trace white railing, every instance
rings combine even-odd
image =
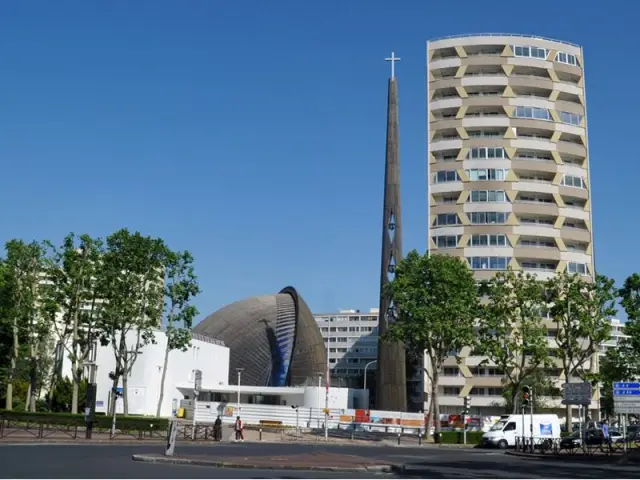
[[[512,33],[480,33],[476,34],[462,34],[446,36],[437,38],[429,41],[431,42],[452,39],[472,37],[488,37],[492,36],[503,37],[512,37],[525,38],[536,39],[564,44],[579,48],[581,47],[576,44],[570,42],[541,36],[533,35],[522,34]]]
[[[216,345],[223,346],[225,346],[225,344],[222,340],[214,339],[214,338],[192,332],[192,335],[191,333],[193,339]]]

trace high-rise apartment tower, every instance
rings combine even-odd
[[[507,34],[488,34],[442,38],[427,43],[428,161],[429,203],[428,225],[429,249],[434,253],[457,256],[466,259],[479,281],[509,267],[534,273],[543,281],[561,270],[592,277],[594,272],[583,48],[574,44],[531,36]],[[465,395],[474,392],[477,406],[480,396],[487,396],[487,406],[501,394],[500,372],[488,373],[488,368],[479,368],[465,362],[458,368],[454,360],[449,367],[460,374],[460,385],[449,382],[442,393],[456,399],[452,404],[457,406]]]

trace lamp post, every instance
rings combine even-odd
[[[319,429],[320,425],[320,414],[321,396],[321,392],[323,372],[317,372],[318,378],[318,405],[317,412],[318,410],[317,421],[317,426]]]
[[[366,364],[364,368],[364,382],[363,389],[366,390],[367,388],[367,370],[369,366],[375,363],[377,363],[377,360],[373,360]]]
[[[244,369],[245,368],[236,368],[237,374],[237,404],[238,416],[240,413],[240,398],[241,394],[240,390],[241,384],[241,374]]]

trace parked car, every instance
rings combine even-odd
[[[593,446],[605,444],[607,443],[605,439],[602,429],[599,428],[595,429],[590,429],[583,432],[584,439],[586,446]],[[563,438],[560,443],[560,448],[565,449],[573,449],[582,446],[583,440],[580,435],[581,432],[577,431]],[[623,435],[616,430],[609,430],[609,435],[612,443],[623,442]]]

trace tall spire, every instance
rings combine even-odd
[[[393,303],[385,291],[387,284],[393,279],[396,264],[402,257],[402,225],[400,188],[399,134],[397,81],[395,77],[395,61],[401,60],[393,52],[391,57],[384,60],[390,61],[392,67],[388,85],[387,130],[382,234],[382,254],[381,261],[378,352],[376,394],[376,408],[380,410],[403,411],[407,410],[407,397],[405,351],[403,343],[390,343],[382,341],[382,335],[388,330],[388,325],[394,321],[396,313]]]

